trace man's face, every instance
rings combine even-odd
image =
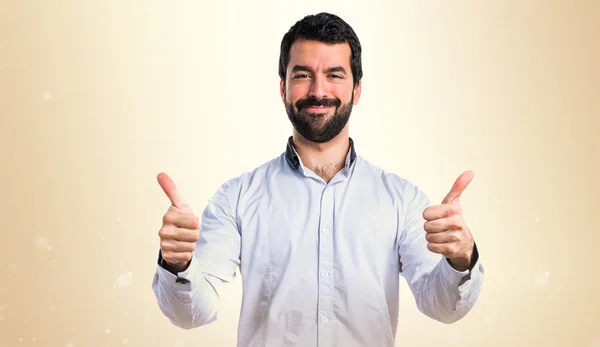
[[[320,143],[326,142],[337,136],[345,127],[349,119],[353,105],[357,104],[360,97],[360,83],[354,88],[352,72],[350,65],[351,49],[347,43],[333,45],[315,41],[300,40],[295,42],[291,48],[285,83],[281,82],[281,95],[289,118],[297,132],[309,141]]]

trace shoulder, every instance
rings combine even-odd
[[[405,176],[394,172],[387,171],[378,166],[361,156],[357,156],[356,163],[357,165],[355,173],[360,181],[370,179],[381,186],[384,191],[391,195],[394,200],[400,202],[404,205],[427,205],[429,202],[427,197],[418,184],[414,183]]]
[[[280,155],[269,160],[250,170],[243,172],[236,176],[229,178],[222,183],[215,193],[214,198],[226,199],[230,205],[239,200],[240,196],[246,193],[250,190],[262,187],[267,177],[282,171],[286,168],[282,165],[288,165],[283,154]]]

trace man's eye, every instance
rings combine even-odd
[[[342,76],[341,75],[333,74],[335,75],[330,75],[330,77],[337,78],[342,78]]]
[[[297,79],[306,78],[310,77],[306,74],[299,74],[301,75],[297,75],[293,78]]]

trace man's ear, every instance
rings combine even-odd
[[[280,95],[283,102],[285,103],[285,84],[283,80],[280,80]]]
[[[353,103],[355,106],[359,102],[361,94],[361,90],[362,80],[358,82],[358,84],[354,87],[353,91],[354,95],[354,99]]]

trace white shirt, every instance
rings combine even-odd
[[[223,284],[232,281],[239,265],[242,282],[243,294],[238,329],[238,346],[251,347],[275,346],[335,347],[394,346],[398,321],[400,275],[406,280],[421,312],[438,321],[452,323],[464,317],[474,305],[480,293],[484,271],[475,248],[471,270],[460,272],[453,269],[445,258],[428,250],[425,237],[423,211],[429,204],[427,197],[413,184],[395,174],[385,172],[356,154],[352,140],[345,167],[328,183],[305,167],[294,148],[290,137],[284,153],[250,172],[246,172],[224,183],[210,200],[201,217],[200,238],[189,267],[176,275],[163,268],[161,254],[152,285],[161,311],[176,325],[189,330],[217,320],[219,291]]]

